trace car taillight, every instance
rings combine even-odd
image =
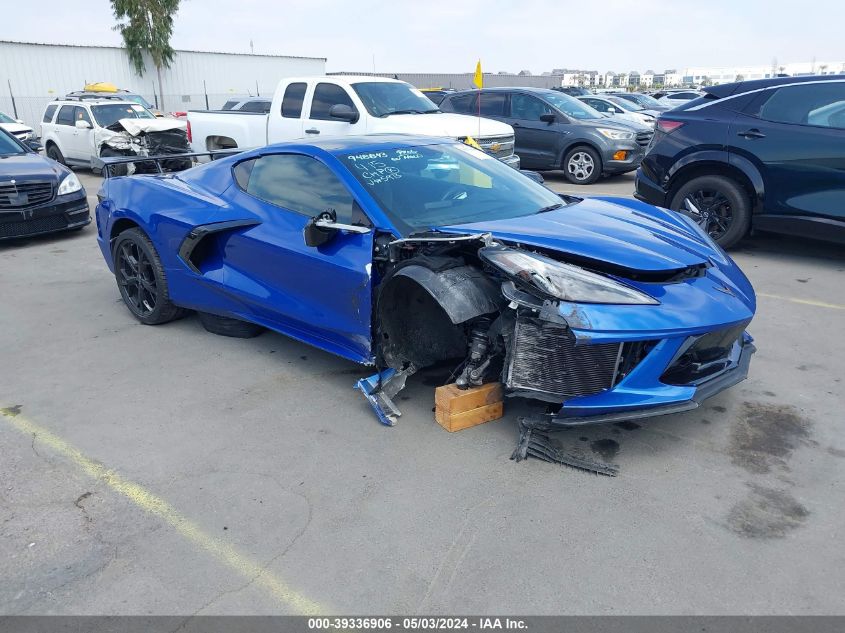
[[[189,119],[187,122],[186,135],[187,133],[187,139],[189,143],[192,143],[192,137],[191,124]]]
[[[684,125],[684,122],[669,119],[659,118],[656,123],[657,129],[667,134],[672,132]]]

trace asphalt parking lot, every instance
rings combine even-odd
[[[204,331],[194,316],[156,328],[139,325],[125,309],[96,245],[94,225],[79,233],[0,244],[0,351],[0,445],[0,614],[443,613],[588,614],[845,614],[845,419],[842,394],[845,363],[845,256],[841,248],[771,236],[752,236],[734,254],[758,291],[758,314],[750,328],[758,347],[748,380],[691,412],[629,424],[581,428],[558,434],[562,445],[620,464],[618,478],[601,477],[533,460],[517,464],[508,459],[516,440],[514,415],[522,405],[509,401],[504,419],[449,435],[432,417],[434,376],[417,375],[398,399],[404,414],[396,428],[382,427],[352,383],[367,370],[270,332],[251,340],[220,338]],[[631,195],[633,176],[622,176],[579,189],[550,173],[546,181],[555,189],[582,194]],[[99,178],[80,170],[93,209]]]

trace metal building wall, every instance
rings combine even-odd
[[[13,115],[12,96],[19,117],[37,129],[44,109],[48,102],[73,90],[81,90],[86,82],[104,81],[141,94],[152,103],[156,102],[158,87],[154,65],[147,59],[147,70],[141,78],[134,72],[124,49],[115,47],[73,46],[0,41],[0,110]],[[325,73],[326,59],[282,56],[249,55],[190,51],[177,51],[171,67],[162,71],[165,109],[169,111],[206,108],[205,95],[207,90],[209,106],[218,109],[231,95],[259,94],[271,96],[280,78],[293,75],[320,75]]]
[[[472,83],[474,73],[363,73],[340,72],[328,74],[348,75],[355,74],[391,78],[395,77],[418,88],[432,88],[436,87],[460,89],[469,89],[474,87]],[[544,88],[561,87],[562,75],[537,75],[491,74],[485,73],[483,77],[484,81],[484,87],[533,87]]]

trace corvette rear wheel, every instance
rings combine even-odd
[[[177,319],[183,315],[185,311],[170,301],[166,276],[160,259],[151,241],[139,228],[131,228],[120,233],[115,241],[113,253],[115,276],[122,299],[133,315],[143,324],[156,325]]]

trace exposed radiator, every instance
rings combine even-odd
[[[560,398],[579,396],[597,393],[612,387],[623,344],[588,344],[576,346],[574,338],[569,334],[567,328],[533,319],[522,318],[517,320],[506,375],[506,384],[511,389],[545,393]]]

